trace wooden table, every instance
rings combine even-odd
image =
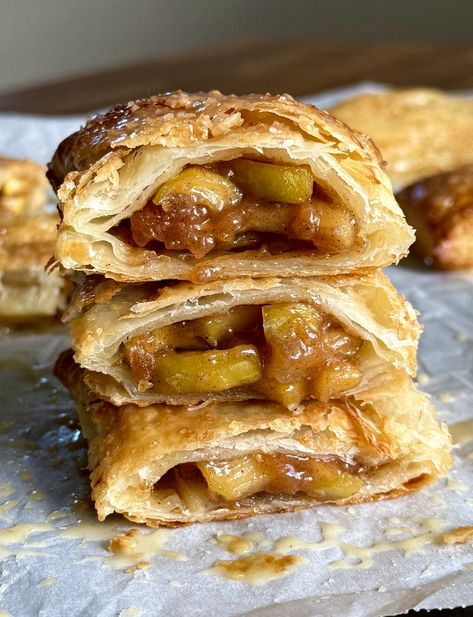
[[[189,54],[148,61],[0,95],[0,110],[48,114],[83,113],[132,99],[179,88],[190,91],[207,90],[216,88],[228,93],[267,92],[276,93],[287,92],[299,96],[366,80],[378,81],[400,86],[424,85],[448,89],[473,88],[473,46],[452,46],[424,43],[387,43],[365,44],[321,43],[288,41],[284,42],[243,42]]]

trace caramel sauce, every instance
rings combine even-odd
[[[263,585],[277,579],[285,578],[299,566],[308,562],[305,558],[293,555],[277,555],[272,553],[260,552],[256,552],[230,561],[217,561],[207,571],[218,576],[257,586]]]

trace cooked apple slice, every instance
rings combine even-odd
[[[262,376],[262,369],[259,355],[255,347],[251,345],[241,345],[225,350],[218,350],[176,353],[172,352],[155,358],[153,372],[153,382],[163,393],[176,394],[185,394],[211,392],[218,392],[256,382]]]
[[[185,196],[198,204],[208,207],[211,212],[216,213],[239,202],[241,198],[241,192],[231,180],[205,167],[193,166],[184,169],[174,178],[168,181],[161,186],[153,197],[153,202],[157,205],[161,205],[165,210],[172,206],[172,201],[176,195]]]
[[[234,175],[234,181],[242,191],[249,193],[256,198],[292,204],[301,204],[311,199],[314,179],[308,168],[285,165],[278,165],[239,158],[230,162],[229,166]]]
[[[254,456],[250,455],[224,461],[199,462],[198,466],[206,481],[210,490],[228,500],[233,500],[240,499],[263,490],[267,480],[263,474],[257,461]]]

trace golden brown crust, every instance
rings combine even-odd
[[[299,103],[287,93],[276,97],[269,94],[253,94],[245,96],[223,95],[218,91],[191,93],[176,91],[168,94],[153,96],[116,106],[106,113],[92,117],[81,130],[71,135],[61,143],[48,166],[48,179],[57,190],[69,172],[86,170],[106,154],[118,148],[134,148],[145,145],[184,146],[200,143],[219,136],[234,127],[243,127],[245,119],[239,111],[273,113],[277,107],[277,116],[294,121],[299,117],[299,124],[309,123],[321,126],[333,138],[343,141],[345,147],[363,151],[374,164],[381,164],[381,156],[370,139],[349,129],[326,112],[313,106]]]
[[[178,92],[126,104],[93,119],[80,131],[62,143],[49,166],[49,178],[57,190],[63,215],[55,256],[67,268],[101,273],[113,279],[127,282],[172,279],[199,280],[238,276],[291,276],[295,268],[301,276],[347,272],[359,267],[384,266],[404,256],[413,237],[393,197],[389,181],[382,170],[379,154],[371,142],[316,108],[298,103],[288,95],[273,97],[269,95],[225,96],[217,92],[190,94]],[[262,156],[276,162],[305,165],[311,168],[316,181],[329,186],[339,204],[348,206],[359,223],[359,239],[353,249],[339,255],[321,255],[313,251],[291,251],[275,256],[263,251],[252,251],[212,253],[197,261],[184,251],[158,252],[130,246],[109,232],[112,227],[142,208],[163,182],[178,173],[186,164],[204,164],[220,160],[230,160],[240,156]]]
[[[471,147],[473,139],[473,100],[452,96],[435,90],[416,88],[358,95],[333,107],[330,112],[351,127],[369,135],[379,148],[387,164],[386,170],[393,183],[395,190],[399,190],[406,186],[423,178],[459,167],[473,162],[473,153]]]
[[[27,159],[17,159],[0,156],[0,214],[4,221],[6,216],[32,215],[41,211],[46,202],[46,189],[47,183],[45,174],[46,168],[42,165]]]
[[[473,268],[473,164],[456,170],[431,177],[407,187],[396,196],[406,215],[407,221],[417,229],[415,250],[421,257],[426,258],[439,268],[450,269]]]
[[[206,497],[197,510],[192,510],[173,488],[156,488],[157,481],[171,468],[179,464],[227,456],[231,452],[303,452],[323,457],[338,457],[347,462],[358,461],[367,468],[364,487],[351,498],[340,500],[334,503],[359,503],[409,492],[439,477],[450,464],[450,439],[446,427],[437,423],[426,397],[409,386],[395,393],[388,391],[358,409],[356,402],[310,403],[296,415],[273,403],[222,403],[193,408],[152,405],[143,408],[127,405],[118,408],[97,399],[84,385],[79,367],[72,362],[72,353],[65,353],[58,362],[56,372],[76,398],[83,431],[89,443],[89,464],[93,497],[101,520],[114,511],[122,513],[131,520],[154,526],[237,518],[263,513],[295,510],[318,503],[309,497],[259,494],[238,503],[216,504]]]
[[[86,381],[101,397],[118,405],[131,402],[141,405],[157,402],[177,404],[192,404],[210,398],[217,400],[240,400],[257,396],[254,391],[241,388],[210,395],[206,393],[166,396],[154,390],[140,391],[132,374],[122,360],[120,345],[131,337],[153,331],[155,338],[157,329],[180,321],[224,313],[234,306],[249,304],[266,304],[297,301],[313,304],[335,318],[348,330],[370,344],[360,358],[359,368],[365,376],[355,391],[362,397],[365,390],[383,386],[386,382],[402,379],[405,374],[415,374],[417,344],[420,331],[415,312],[407,301],[398,294],[385,275],[378,271],[368,274],[311,279],[252,279],[248,278],[197,285],[182,283],[164,287],[154,284],[131,286],[108,281],[78,289],[65,316],[65,320],[71,320],[70,329],[76,361],[88,369]]]

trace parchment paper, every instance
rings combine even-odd
[[[15,617],[45,616],[142,617],[161,615],[184,616],[310,617],[335,615],[373,617],[404,612],[411,608],[442,608],[473,604],[473,544],[446,546],[439,540],[442,531],[473,523],[473,442],[467,439],[467,431],[456,431],[464,444],[455,450],[455,468],[438,485],[401,499],[346,508],[325,506],[292,514],[265,516],[244,521],[193,526],[170,532],[164,537],[165,548],[182,552],[187,560],[177,561],[158,555],[151,558],[151,567],[128,573],[111,560],[106,541],[115,533],[134,527],[118,517],[105,524],[94,523],[94,512],[84,504],[90,492],[85,469],[85,451],[67,394],[52,376],[51,367],[59,351],[67,346],[67,334],[58,327],[55,331],[4,333],[0,335],[0,528],[0,610]],[[451,425],[473,417],[473,279],[467,275],[435,273],[413,262],[387,270],[391,279],[420,311],[425,330],[420,347],[420,380],[423,388],[430,392],[442,418]],[[266,539],[262,548],[272,549],[272,543],[283,536],[296,536],[314,544],[322,540],[322,524],[335,523],[343,527],[338,539],[317,550],[293,550],[308,560],[288,576],[258,587],[217,577],[205,571],[217,560],[236,557],[208,541],[218,533],[242,534],[248,531],[260,531]],[[47,161],[59,140],[80,125],[81,118],[44,118],[6,114],[0,116],[0,153]],[[342,91],[310,99],[324,106],[355,91],[382,86],[366,84]],[[393,546],[357,561],[350,546],[367,547],[388,542]],[[413,552],[406,555],[401,540],[422,535]],[[33,527],[16,527],[27,522]]]

